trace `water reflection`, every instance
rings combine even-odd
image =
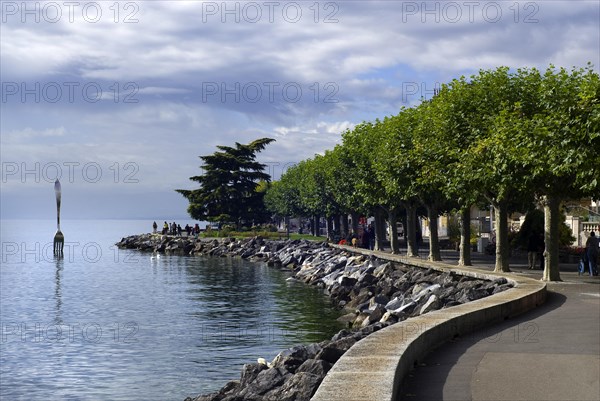
[[[64,268],[64,258],[62,254],[54,255],[55,269],[55,289],[54,293],[55,303],[55,314],[54,325],[61,325],[63,324],[61,308],[62,306],[62,297],[61,280],[62,272]]]
[[[344,327],[336,320],[340,315],[340,311],[333,308],[333,304],[321,291],[314,288],[307,288],[306,284],[300,282],[288,281],[283,285],[279,286],[272,291],[276,302],[276,307],[272,308],[274,312],[278,317],[274,321],[279,330],[288,332],[292,335],[305,342],[317,342],[323,340],[323,333],[335,333]],[[284,318],[287,316],[297,316],[292,320]]]
[[[341,313],[333,308],[328,298],[319,290],[304,284],[286,281],[289,275],[268,267],[264,264],[254,263],[239,259],[189,258],[187,268],[189,286],[187,297],[200,306],[189,314],[202,326],[202,340],[229,346],[265,346],[273,349],[278,346],[287,346],[291,343],[305,343],[321,341],[344,327],[335,320]]]
[[[259,318],[269,301],[269,280],[256,266],[252,266],[241,260],[232,259],[198,258],[193,258],[187,266],[188,280],[190,284],[188,291],[188,298],[200,304],[210,306],[201,309],[201,313],[192,313],[193,316],[203,321],[236,321]]]

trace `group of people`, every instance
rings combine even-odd
[[[579,264],[579,276],[588,270],[591,277],[599,275],[598,268],[599,244],[599,239],[593,231],[592,231],[586,242],[585,248],[581,256]],[[528,255],[528,267],[530,270],[536,268],[536,261],[539,257],[540,269],[544,269],[544,259],[543,254],[545,245],[543,234],[539,233],[532,233],[529,238],[527,247]]]
[[[375,245],[376,235],[374,227],[370,224],[363,228],[360,234],[353,231],[348,233],[347,237],[338,242],[343,245],[351,245],[355,247],[359,247],[371,250],[374,250]],[[417,247],[420,247],[423,242],[423,238],[421,230],[417,228],[416,233],[416,237]]]
[[[161,233],[163,235],[167,235],[182,236],[182,233],[185,231],[188,236],[194,235],[196,238],[200,232],[200,226],[196,223],[193,227],[187,224],[183,229],[180,224],[173,222],[170,224],[165,221]],[[152,225],[153,229],[153,233],[157,233],[158,226],[155,220]]]
[[[596,276],[599,274],[598,269],[599,244],[599,240],[594,231],[592,231],[586,242],[586,246],[581,258],[579,265],[579,275],[583,274],[588,268],[590,276]]]
[[[354,247],[359,247],[367,249],[372,250],[374,249],[375,239],[375,232],[371,224],[363,228],[362,232],[359,234],[354,231],[349,232],[346,238],[339,241],[340,245],[350,245],[350,244]]]

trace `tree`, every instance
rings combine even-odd
[[[429,226],[429,260],[436,261],[441,261],[438,231],[438,219],[440,214],[447,212],[456,206],[456,202],[450,202],[447,194],[448,178],[451,174],[449,167],[453,163],[452,141],[444,141],[440,140],[444,135],[445,120],[439,118],[444,115],[440,111],[443,102],[435,98],[430,101],[423,102],[416,108],[417,118],[413,134],[413,148],[409,154],[416,171],[416,176],[413,181],[415,191],[422,204],[426,206]]]
[[[527,213],[518,233],[514,240],[514,246],[517,247],[526,248],[528,244],[528,241],[531,236],[538,236],[544,233],[545,225],[545,219],[544,212],[538,208],[536,208],[531,210]],[[566,217],[564,213],[560,213],[559,232],[559,243],[560,247],[570,246],[575,239],[570,228],[566,223]]]
[[[360,213],[375,216],[375,232],[376,236],[375,249],[383,251],[383,241],[385,237],[385,220],[387,216],[390,229],[390,245],[394,254],[399,252],[398,238],[396,221],[406,207],[409,212],[407,218],[410,222],[406,225],[409,238],[408,256],[416,256],[417,252],[415,248],[416,208],[415,198],[408,195],[411,186],[410,179],[414,174],[409,163],[408,152],[411,147],[411,132],[415,114],[412,109],[403,109],[398,115],[387,117],[374,123],[364,122],[342,134],[343,144],[337,146],[332,153],[334,157],[333,164],[337,163],[342,167],[334,168],[332,174],[340,174],[344,177],[332,180],[335,194],[341,207],[354,215],[353,222]]]
[[[452,80],[449,84],[444,84],[438,93],[427,105],[427,118],[430,129],[429,135],[419,135],[419,149],[428,162],[420,173],[420,181],[442,190],[446,198],[455,202],[455,207],[460,213],[460,253],[458,265],[471,266],[471,233],[470,214],[472,206],[478,202],[482,197],[480,189],[470,173],[470,168],[466,163],[464,153],[479,135],[479,130],[472,128],[484,125],[481,115],[478,111],[478,100],[474,94],[475,86],[464,77]]]
[[[298,191],[294,188],[288,185],[287,181],[280,180],[278,181],[272,182],[267,191],[264,198],[265,205],[270,212],[276,216],[283,218],[300,215],[303,214],[299,208],[299,198]]]
[[[513,206],[523,204],[525,199],[533,201],[533,194],[528,166],[519,156],[528,150],[519,142],[514,139],[516,132],[526,132],[527,115],[534,112],[527,82],[527,74],[520,75],[511,73],[507,67],[501,67],[495,70],[482,71],[470,81],[471,92],[479,118],[470,123],[470,129],[476,132],[470,145],[463,154],[464,161],[462,175],[463,179],[475,183],[483,195],[494,207],[496,218],[496,262],[495,271],[510,272],[509,263],[508,216]]]
[[[527,117],[520,119],[522,127],[512,130],[512,140],[519,142],[525,150],[518,154],[522,165],[527,166],[534,191],[544,207],[545,215],[545,269],[543,275],[544,281],[560,281],[558,253],[561,235],[560,231],[562,216],[560,205],[563,200],[591,196],[599,196],[600,192],[600,123],[600,77],[589,64],[585,69],[573,68],[570,72],[563,68],[557,71],[553,66],[549,67],[543,75],[536,71],[519,71],[520,75],[528,76],[536,85],[528,84],[529,92],[535,101],[534,112],[526,113],[516,112]]]
[[[334,206],[325,181],[324,161],[322,156],[317,155],[312,159],[304,160],[286,170],[279,180],[267,194],[267,204],[270,210],[281,216],[302,216],[311,218],[312,234],[319,235],[319,217],[329,215]]]
[[[204,171],[203,175],[190,177],[190,180],[200,183],[200,188],[193,190],[176,189],[189,201],[188,212],[193,219],[222,223],[233,223],[239,228],[244,224],[255,224],[264,222],[268,218],[263,200],[265,192],[261,190],[257,190],[261,182],[270,182],[270,177],[264,170],[266,166],[256,161],[256,153],[261,151],[275,139],[263,138],[247,144],[241,144],[236,142],[235,147],[223,146],[216,146],[220,150],[210,155],[199,157],[204,163],[201,167]]]
[[[359,124],[352,130],[348,130],[342,134],[343,141],[342,145],[353,166],[353,177],[355,201],[362,204],[363,210],[368,211],[375,217],[375,250],[383,250],[383,243],[385,236],[385,213],[389,211],[385,208],[390,198],[386,192],[385,185],[376,172],[375,164],[377,160],[383,157],[379,152],[385,133],[383,121],[377,120],[373,123],[365,122]]]
[[[339,216],[344,216],[346,222],[348,214],[352,215],[352,230],[357,233],[358,227],[358,217],[369,212],[364,203],[360,193],[355,190],[356,184],[361,174],[352,155],[348,146],[336,145],[332,151],[326,151],[324,156],[325,164],[326,180],[330,195],[335,201],[337,208],[333,217],[336,221],[336,228],[344,238],[348,233],[343,231],[347,227],[340,227],[339,220]],[[364,158],[368,156],[361,156]]]
[[[381,204],[388,213],[388,219],[391,226],[391,246],[394,253],[398,251],[396,227],[396,221],[399,210],[404,207],[406,211],[407,256],[412,257],[418,256],[417,232],[417,208],[419,204],[419,199],[416,186],[416,179],[420,162],[417,163],[415,158],[411,157],[414,147],[413,139],[419,115],[416,108],[403,109],[395,116],[386,118],[380,127],[382,132],[375,152],[376,156],[374,162],[376,176],[382,182],[384,191]]]

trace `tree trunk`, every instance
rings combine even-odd
[[[319,236],[320,234],[320,226],[319,221],[320,219],[318,215],[315,215],[314,217],[314,221],[313,225],[314,227],[314,231],[313,235],[315,236]]]
[[[345,213],[341,215],[342,221],[342,232],[341,234],[343,238],[347,238],[349,231],[348,216],[349,215]]]
[[[333,240],[333,230],[334,232],[333,225],[333,218],[334,217],[331,216],[327,217],[327,237],[329,241]]]
[[[384,250],[383,242],[385,237],[385,221],[382,209],[376,209],[374,214],[375,222],[375,250],[382,251]]]
[[[406,230],[407,224],[407,218],[406,213],[403,213],[401,220],[402,221],[403,231],[403,235],[404,243],[406,246],[407,242],[407,228]]]
[[[395,209],[391,209],[388,213],[388,221],[390,228],[390,243],[391,251],[394,255],[399,253],[399,247],[397,229],[396,223],[397,221],[397,214]]]
[[[417,221],[416,210],[416,206],[412,205],[407,205],[406,209],[407,217],[407,225],[405,228],[407,235],[407,257],[418,257],[419,253],[418,248],[416,232],[417,226],[416,228]]]
[[[461,227],[460,250],[460,255],[458,265],[461,266],[471,266],[471,249],[470,238],[471,234],[470,217],[470,206],[461,209]]]
[[[440,261],[442,260],[440,251],[438,229],[438,216],[437,205],[433,204],[427,207],[428,212],[429,226],[429,230],[430,234],[429,239],[429,255],[428,260],[433,261]]]
[[[359,226],[358,221],[360,216],[358,213],[354,212],[351,213],[352,223],[352,230],[354,234],[358,235],[358,230]]]
[[[339,214],[335,214],[334,216],[333,214],[333,229],[337,235],[341,235],[341,229],[340,216]]]
[[[545,198],[544,204],[545,226],[544,241],[545,239],[544,264],[544,270],[542,278],[543,281],[561,281],[559,269],[559,232],[560,210],[560,199],[555,197]]]
[[[508,207],[507,202],[503,201],[494,205],[496,221],[496,257],[495,272],[510,272],[509,262],[508,226],[507,222],[508,216]]]

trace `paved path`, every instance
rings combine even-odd
[[[445,344],[431,353],[405,380],[401,388],[399,401],[461,401],[570,400],[600,400],[600,277],[578,276],[575,265],[561,265],[561,277],[563,282],[549,284],[547,302],[537,309],[520,316]],[[524,275],[534,278],[541,278],[541,270],[527,271],[525,260],[513,259],[510,264],[515,275]],[[493,257],[474,254],[474,266],[486,270],[493,270]],[[445,252],[444,259],[450,263],[457,255],[452,252]]]

